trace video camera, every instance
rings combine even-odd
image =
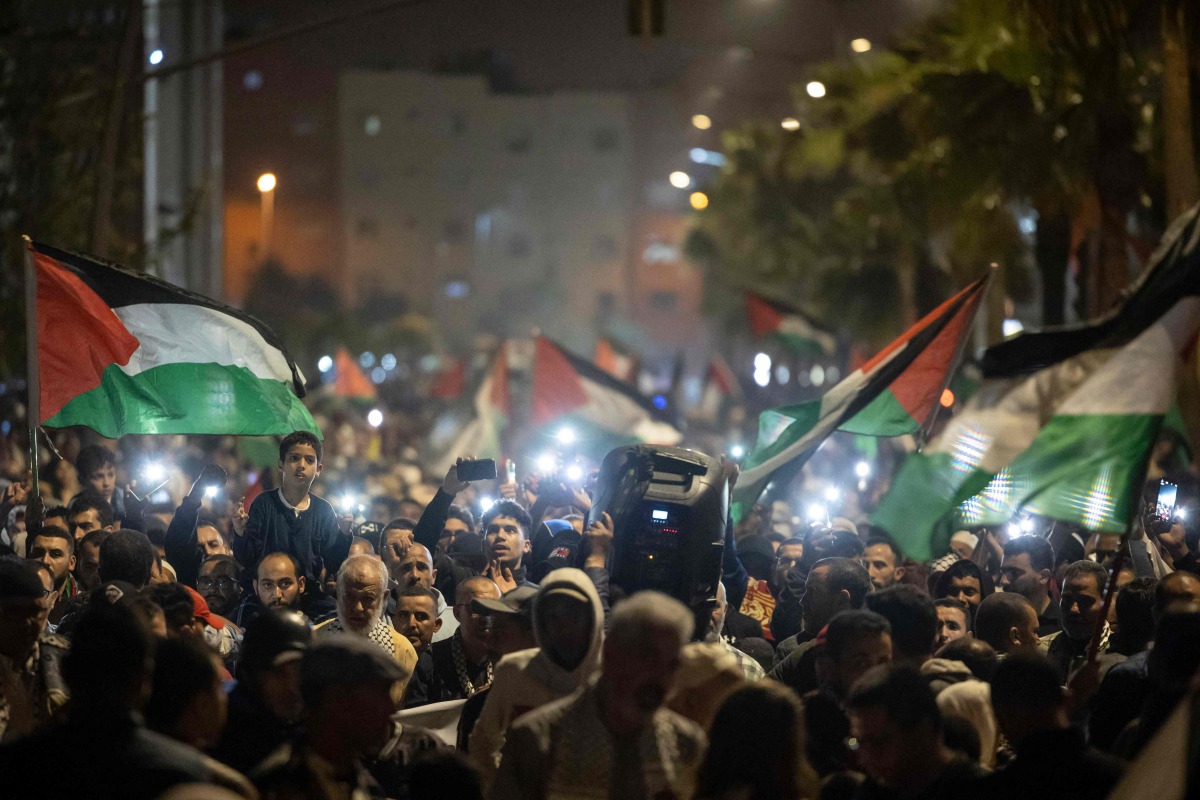
[[[729,484],[719,461],[699,452],[682,448],[638,445],[617,448],[608,454],[601,465],[593,504],[588,517],[589,524],[607,511],[614,525],[613,551],[610,557],[610,581],[628,593],[644,589],[659,590],[680,600],[697,614],[698,631],[705,630],[719,583],[729,501]]]

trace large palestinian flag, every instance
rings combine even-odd
[[[272,331],[254,317],[146,275],[41,244],[30,244],[29,255],[36,271],[36,306],[40,423],[51,427],[86,426],[111,439],[126,434],[285,434],[298,429],[320,432],[299,398],[305,394],[304,377]]]
[[[893,436],[916,433],[928,424],[958,362],[991,276],[979,279],[940,305],[886,348],[830,390],[820,400],[768,410],[760,414],[757,444],[745,460],[734,494],[737,515],[750,506],[771,481],[789,482],[828,435],[836,430],[874,436]]]
[[[1151,447],[1172,404],[1180,353],[1195,336],[1200,317],[1200,213],[1199,206],[1174,223],[1141,279],[1134,284],[1123,307],[1090,324],[1022,335],[989,349],[982,362],[985,370],[983,385],[924,452],[909,456],[872,521],[890,532],[909,555],[920,560],[943,555],[954,527],[1002,523],[1022,511],[1079,524],[1091,530],[1123,533],[1136,507]]]

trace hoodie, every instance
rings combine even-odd
[[[480,769],[486,789],[494,776],[508,728],[522,714],[566,696],[589,683],[598,674],[603,636],[603,611],[599,596],[591,579],[583,571],[572,568],[561,568],[547,575],[534,602],[533,617],[535,637],[540,647],[519,651],[505,656],[496,664],[488,696],[470,738],[469,755]],[[568,587],[583,594],[588,600],[591,612],[592,629],[590,643],[585,657],[575,669],[569,671],[554,661],[540,646],[543,640],[543,627],[539,619],[539,607],[543,598],[555,589]]]

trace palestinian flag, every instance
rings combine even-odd
[[[832,355],[836,350],[836,340],[833,334],[819,325],[801,311],[751,292],[745,293],[749,324],[753,335],[760,338],[771,337],[776,339],[791,352],[816,357]]]
[[[332,387],[334,396],[342,398],[364,400],[373,400],[378,396],[375,387],[345,347],[339,347],[336,353],[334,364],[336,376]]]
[[[631,385],[615,378],[587,360],[574,355],[547,338],[537,337],[534,344],[532,424],[538,427],[568,416],[625,442],[670,445],[678,443],[682,436],[669,417],[658,409]]]
[[[909,456],[872,521],[892,533],[905,552],[919,561],[939,556],[947,549],[950,528],[1004,523],[1021,511],[1079,524],[1092,531],[1122,533],[1136,508],[1149,454],[1174,395],[1174,377],[1180,349],[1200,322],[1200,298],[1180,300],[1169,312],[1124,347],[1092,349],[1028,376],[989,380],[923,453]]]
[[[301,401],[306,389],[303,375],[270,328],[249,315],[147,275],[40,244],[30,244],[28,255],[36,272],[40,423],[51,427],[86,426],[111,439],[126,434],[284,434],[300,429],[320,434],[313,419]]]
[[[1180,355],[1200,323],[1200,226],[1198,206],[1173,224],[1145,273],[1132,287],[1125,306],[1090,324],[1018,336],[990,349],[983,359],[984,381],[978,391],[924,453],[909,456],[872,521],[891,532],[910,555],[920,560],[944,554],[950,529],[962,525],[998,524],[1022,510],[1077,524],[1094,531],[1124,532],[1136,506],[1151,447],[1175,397],[1174,382]]]
[[[695,412],[697,417],[715,424],[722,418],[728,400],[733,401],[740,401],[742,397],[742,390],[736,376],[724,358],[717,355],[710,359],[700,402]]]
[[[638,357],[628,349],[621,346],[608,337],[598,339],[595,349],[593,360],[596,366],[619,380],[626,381],[634,381],[640,368]]]
[[[940,305],[868,362],[837,384],[819,400],[765,411],[760,416],[757,443],[746,459],[734,493],[735,517],[755,502],[770,481],[789,482],[821,444],[834,430],[874,436],[893,436],[916,433],[928,424],[960,358],[991,276],[979,279]]]
[[[666,415],[660,412],[631,386],[616,379],[589,361],[574,355],[545,337],[538,337],[530,343],[503,342],[491,368],[475,390],[469,414],[448,414],[436,423],[431,433],[430,469],[443,469],[459,455],[499,458],[512,443],[501,440],[512,415],[509,369],[512,364],[522,362],[530,363],[529,425],[523,432],[534,433],[553,424],[568,422],[587,431],[587,439],[595,437],[615,446],[620,443],[677,444],[683,437]]]

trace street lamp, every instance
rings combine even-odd
[[[260,232],[262,260],[266,260],[270,253],[273,223],[274,193],[277,183],[276,175],[267,171],[258,177],[257,186],[261,196]]]

